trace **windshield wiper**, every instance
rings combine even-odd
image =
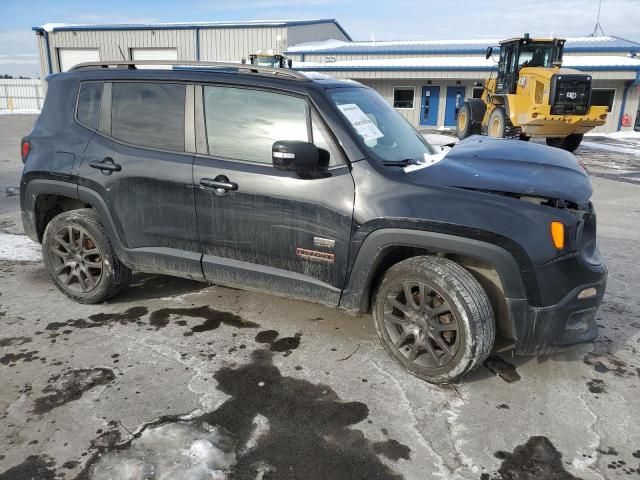
[[[418,163],[419,162],[414,159],[409,158],[407,159],[392,161],[384,161],[384,159],[381,163],[386,166],[392,166],[405,167],[410,165],[414,165]]]

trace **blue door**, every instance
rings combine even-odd
[[[421,103],[420,118],[420,125],[435,126],[437,125],[440,87],[436,86],[424,86],[422,89]]]
[[[447,87],[447,91],[445,111],[445,117],[444,126],[449,127],[456,126],[458,112],[464,101],[465,95],[465,86],[451,86]]]

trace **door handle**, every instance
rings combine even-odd
[[[230,182],[227,178],[223,176],[219,176],[214,179],[206,178],[202,178],[199,184],[205,187],[212,188],[223,192],[215,192],[218,193],[222,193],[228,191],[234,191],[238,190],[238,184],[234,182]]]
[[[121,165],[115,163],[111,157],[105,157],[102,161],[98,161],[90,162],[89,165],[90,167],[101,170],[105,174],[109,174],[115,171],[121,171],[122,168]]]

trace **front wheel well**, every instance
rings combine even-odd
[[[45,229],[49,222],[55,217],[61,213],[72,210],[87,208],[93,207],[76,198],[55,194],[42,194],[37,197],[34,208],[34,212],[36,221],[36,230],[39,241],[42,241]]]
[[[366,300],[364,311],[370,314],[375,294],[387,270],[394,265],[409,258],[423,255],[440,256],[456,262],[470,272],[485,290],[489,298],[495,314],[497,336],[507,339],[513,338],[513,328],[505,298],[503,285],[497,270],[490,263],[474,257],[449,252],[406,246],[386,247],[378,256],[372,268]]]

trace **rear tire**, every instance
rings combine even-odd
[[[93,304],[103,302],[120,292],[130,282],[131,270],[120,262],[95,209],[79,209],[60,213],[48,223],[44,233],[42,245],[44,265],[52,281],[60,291],[77,302],[85,304]]]
[[[487,132],[488,136],[495,138],[503,138],[506,136],[507,124],[506,113],[503,107],[496,107],[491,113],[489,119],[487,128]]]
[[[471,110],[471,106],[468,102],[464,102],[458,113],[457,124],[457,135],[460,140],[462,140],[472,135],[479,134],[481,133],[481,123],[475,122],[473,120]]]
[[[471,273],[455,262],[444,258],[432,256],[418,256],[403,261],[393,266],[386,272],[376,293],[373,315],[374,323],[379,337],[388,353],[412,374],[432,383],[450,383],[465,375],[484,362],[492,350],[495,337],[495,324],[493,310],[485,291]]]
[[[584,134],[572,134],[568,136],[563,138],[551,138],[547,137],[546,140],[547,145],[555,147],[564,149],[570,152],[574,151],[578,148],[581,143],[583,139]]]

